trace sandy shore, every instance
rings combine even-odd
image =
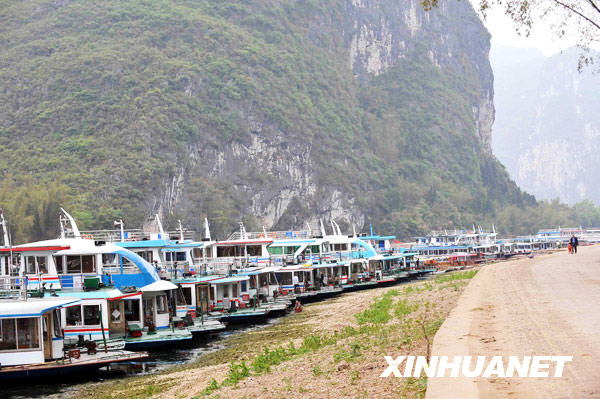
[[[566,251],[549,255],[536,256],[532,259],[518,260],[485,266],[470,283],[459,300],[457,305],[438,332],[434,340],[433,355],[487,355],[516,356],[533,355],[573,355],[573,361],[566,364],[562,378],[432,378],[428,379],[427,398],[446,398],[450,397],[471,398],[481,397],[486,398],[512,397],[519,398],[551,398],[600,397],[600,257],[600,245],[580,248],[578,255],[570,255]]]

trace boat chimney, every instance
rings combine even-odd
[[[65,222],[68,220],[71,226],[72,231],[74,236],[74,238],[81,238],[81,234],[79,229],[74,219],[63,207],[60,208],[63,213],[66,220],[64,219],[61,220]],[[65,231],[64,226],[61,222],[61,238],[65,238]]]
[[[158,213],[155,216],[155,220],[156,220],[160,235],[160,237],[164,239],[166,236]]]
[[[211,241],[211,237],[208,220],[207,217],[205,217],[204,222],[204,240]]]
[[[115,226],[120,226],[120,231],[121,235],[120,240],[122,242],[124,242],[125,239],[124,234],[124,224],[122,219],[117,220],[119,221],[115,221],[113,222]]]

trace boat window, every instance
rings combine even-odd
[[[66,324],[69,326],[77,326],[82,324],[81,310],[81,306],[72,306],[66,308]]]
[[[270,274],[269,272],[269,280],[270,284],[277,284],[277,276],[276,278],[275,273],[271,272]]]
[[[17,321],[18,342],[17,340],[18,349],[38,349],[40,344],[39,341],[38,318],[19,318]]]
[[[138,254],[138,255],[148,262],[151,263],[153,262],[153,256],[152,251],[141,251],[136,253]]]
[[[217,257],[234,257],[235,255],[235,248],[231,246],[223,246],[221,247],[217,247]]]
[[[268,274],[264,273],[259,275],[260,283],[260,287],[262,287],[268,285]]]
[[[84,325],[100,325],[100,306],[98,305],[85,305],[83,306],[84,314]]]
[[[312,254],[318,254],[319,252],[319,245],[313,245],[309,247]]]
[[[246,292],[248,291],[247,287],[247,283],[246,281],[242,281],[241,284],[241,292]]]
[[[278,282],[282,285],[291,285],[292,283],[292,274],[290,273],[276,273],[276,278]]]
[[[299,283],[304,281],[304,273],[300,272],[297,272],[296,274],[298,278]]]
[[[139,299],[127,299],[123,301],[124,305],[125,319],[131,322],[140,322],[140,310]]]
[[[229,294],[228,285],[224,285],[222,286],[223,294],[223,298],[229,298]]]
[[[26,256],[24,260],[25,260],[25,269],[27,274],[35,274],[37,273],[36,268],[35,256]]]
[[[239,295],[238,290],[238,286],[237,284],[233,284],[232,287],[232,298],[237,298]]]
[[[247,255],[250,256],[260,256],[261,254],[261,246],[259,245],[248,245],[247,248]]]
[[[94,270],[94,266],[95,260],[93,255],[88,255],[86,256],[82,256],[81,265],[82,263],[82,273],[92,273],[96,270]]]
[[[283,247],[277,246],[275,247],[269,247],[267,248],[269,253],[272,255],[279,255],[283,254]]]
[[[290,255],[295,253],[299,248],[299,246],[288,246],[290,247],[285,247],[285,254],[286,254]]]
[[[157,314],[163,314],[168,313],[168,308],[167,299],[166,295],[161,295],[156,297],[157,307]]]
[[[103,265],[115,265],[118,263],[117,260],[117,254],[102,254],[102,261]]]
[[[14,350],[17,348],[16,335],[16,319],[0,319],[0,351],[5,350]]]
[[[40,256],[36,257],[38,268],[39,273],[48,273],[47,264],[47,258],[44,256]]]
[[[203,256],[201,248],[193,248],[192,253],[193,258],[202,258]]]
[[[192,298],[191,294],[192,292],[192,288],[187,286],[186,287],[182,287],[181,290],[182,293],[185,301],[185,304],[192,304]]]
[[[79,256],[67,256],[67,273],[81,273],[81,257]]]

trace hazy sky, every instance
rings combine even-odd
[[[492,36],[492,45],[497,44],[519,47],[532,47],[540,49],[547,56],[557,53],[577,44],[574,37],[568,37],[558,40],[551,30],[550,25],[540,20],[536,21],[530,34],[528,37],[518,35],[515,30],[513,22],[506,16],[501,8],[496,7],[488,11],[487,20],[483,22]],[[476,10],[478,9],[478,0],[471,0]]]

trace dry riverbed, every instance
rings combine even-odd
[[[423,397],[427,383],[425,378],[416,379],[378,378],[387,365],[383,355],[426,355],[435,334],[451,310],[476,270],[443,274],[434,279],[409,283],[396,286],[343,294],[337,298],[306,306],[302,313],[292,315],[273,326],[227,338],[223,349],[207,354],[194,363],[170,369],[158,374],[96,384],[76,393],[77,397],[109,398],[248,398],[263,397],[320,398]]]

